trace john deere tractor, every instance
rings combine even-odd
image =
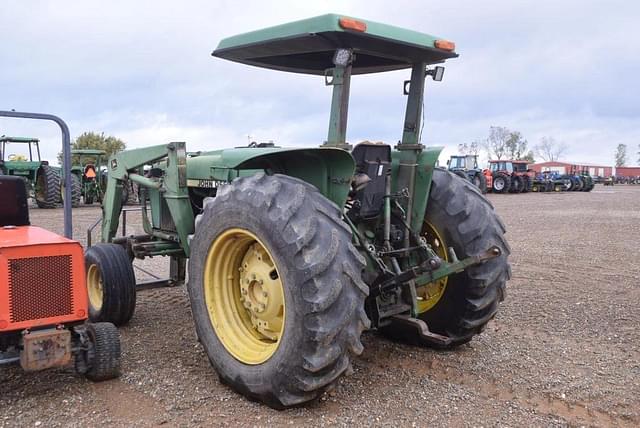
[[[106,153],[105,151],[92,149],[75,149],[70,152],[75,157],[76,163],[70,171],[81,181],[81,194],[85,205],[91,205],[95,201],[102,202],[104,182],[102,171],[102,160]]]
[[[1,146],[0,161],[0,174],[20,177],[24,180],[28,195],[34,198],[39,208],[55,208],[60,201],[61,193],[61,174],[59,169],[51,166],[47,161],[42,161],[40,155],[39,138],[1,136],[0,141]]]
[[[86,253],[91,319],[123,325],[134,315],[136,288],[131,259],[153,256],[169,256],[171,278],[144,287],[183,284],[188,259],[188,289],[197,337],[222,381],[246,396],[280,409],[313,400],[351,369],[350,359],[362,352],[361,332],[373,328],[392,338],[447,349],[469,342],[497,313],[510,273],[505,228],[490,204],[472,184],[435,165],[442,148],[422,146],[420,135],[425,79],[441,80],[445,68],[433,65],[458,56],[452,42],[426,34],[369,21],[330,14],[223,39],[213,53],[215,57],[269,69],[321,76],[333,91],[327,139],[319,148],[250,147],[188,153],[185,142],[175,142],[121,152],[111,157],[102,218],[102,242],[88,249]],[[346,138],[350,86],[352,75],[411,69],[410,79],[402,83],[408,103],[398,145],[363,143],[351,147]],[[145,234],[117,238],[123,187],[132,182],[142,187],[141,210]]]

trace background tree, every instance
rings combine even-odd
[[[617,167],[621,167],[625,166],[627,159],[627,146],[624,144],[619,144],[616,149],[615,156],[615,166]]]
[[[458,145],[458,150],[460,155],[478,155],[480,150],[480,144],[478,141],[474,141],[470,143],[462,143]]]
[[[88,132],[84,132],[73,141],[72,146],[72,150],[79,149],[89,149],[102,150],[106,152],[106,154],[103,159],[107,159],[112,155],[125,149],[127,145],[121,140],[113,136],[105,136],[104,133]],[[84,162],[95,162],[95,160],[89,156],[83,157]],[[77,156],[72,156],[72,165],[78,164],[79,160]],[[61,151],[58,155],[58,162],[62,165],[62,154]]]
[[[637,153],[638,157],[637,164],[640,165],[640,144],[638,144],[638,151]]]
[[[534,151],[535,155],[541,158],[545,161],[553,162],[554,161],[558,161],[562,155],[566,152],[567,148],[566,144],[557,142],[553,137],[542,137],[539,144],[534,147]]]
[[[507,128],[503,127],[491,126],[489,132],[489,137],[485,141],[483,145],[485,150],[486,150],[489,158],[494,158],[500,160],[505,156],[507,149],[507,140],[509,139],[511,132]]]
[[[509,158],[516,160],[527,160],[533,163],[533,152],[527,150],[528,148],[528,144],[527,140],[525,140],[520,132],[516,131],[510,133],[506,143],[506,151]]]

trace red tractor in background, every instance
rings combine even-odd
[[[65,234],[68,238],[35,226],[30,225],[27,190],[23,178],[16,176],[0,175],[0,236],[0,365],[19,363],[25,371],[35,371],[73,364],[77,372],[94,381],[105,380],[119,376],[120,360],[120,343],[119,332],[112,323],[88,323],[89,306],[83,250],[80,243],[71,239],[71,212],[70,205],[65,206]],[[54,116],[37,114],[0,111],[0,116],[56,120],[63,130],[64,154],[70,158],[68,129],[62,120]],[[67,188],[71,182],[71,174],[68,168],[65,174]],[[70,199],[68,189],[66,201]]]
[[[528,169],[528,162],[524,160],[489,160],[490,170],[493,179],[492,184],[492,191],[496,193],[523,193],[531,191],[535,174],[533,170]]]

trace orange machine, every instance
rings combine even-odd
[[[119,372],[120,344],[118,330],[110,323],[87,323],[88,313],[88,302],[83,251],[79,243],[38,227],[30,226],[25,185],[20,177],[0,176],[0,364],[19,363],[24,369],[29,371],[68,365],[73,361],[78,372],[96,381],[116,377]]]

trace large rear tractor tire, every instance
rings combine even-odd
[[[582,191],[582,190],[584,187],[584,182],[582,178],[580,177],[574,177],[574,181],[575,185],[573,189],[571,190],[578,191]]]
[[[496,173],[493,178],[493,182],[492,186],[494,193],[504,193],[508,192],[511,187],[511,178],[509,175],[502,173]]]
[[[360,339],[361,332],[370,325],[364,309],[368,288],[360,278],[365,261],[351,243],[351,232],[342,219],[342,210],[306,182],[288,176],[256,174],[220,187],[216,197],[204,199],[202,214],[198,215],[191,245],[188,288],[197,335],[222,382],[249,398],[279,409],[301,404],[314,399],[350,370],[350,356],[360,354],[363,349]]]
[[[47,165],[43,165],[37,170],[35,190],[35,195],[36,203],[39,208],[55,208],[59,201],[61,184],[61,178],[59,172]]]
[[[524,186],[524,182],[522,177],[515,175],[511,177],[511,187],[509,188],[509,192],[512,193],[519,193],[523,192]]]
[[[71,174],[71,204],[74,209],[80,206],[82,190],[82,184],[80,179],[76,174]],[[64,185],[64,181],[61,177],[60,196],[60,201],[64,204],[64,193],[65,189]]]
[[[134,183],[128,180],[123,187],[122,195],[121,200],[122,205],[133,205],[139,203],[139,193],[138,186]]]
[[[136,282],[132,264],[125,249],[120,245],[108,243],[99,243],[89,248],[85,254],[85,262],[87,274],[87,285],[89,301],[89,316],[92,322],[109,322],[119,326],[126,324],[133,315],[136,303]]]
[[[425,321],[431,331],[449,337],[452,344],[443,347],[452,348],[468,342],[476,335],[482,332],[486,325],[496,315],[500,303],[505,297],[506,282],[511,274],[508,258],[510,249],[504,238],[505,228],[490,202],[479,194],[472,186],[455,179],[445,171],[435,170],[422,234],[437,254],[444,260],[449,260],[447,248],[452,246],[459,259],[479,255],[492,246],[496,246],[501,249],[502,255],[481,264],[472,266],[463,271],[417,289],[419,318]],[[407,336],[407,331],[393,324],[384,331],[394,337],[429,346],[435,345],[422,342],[418,335]]]

